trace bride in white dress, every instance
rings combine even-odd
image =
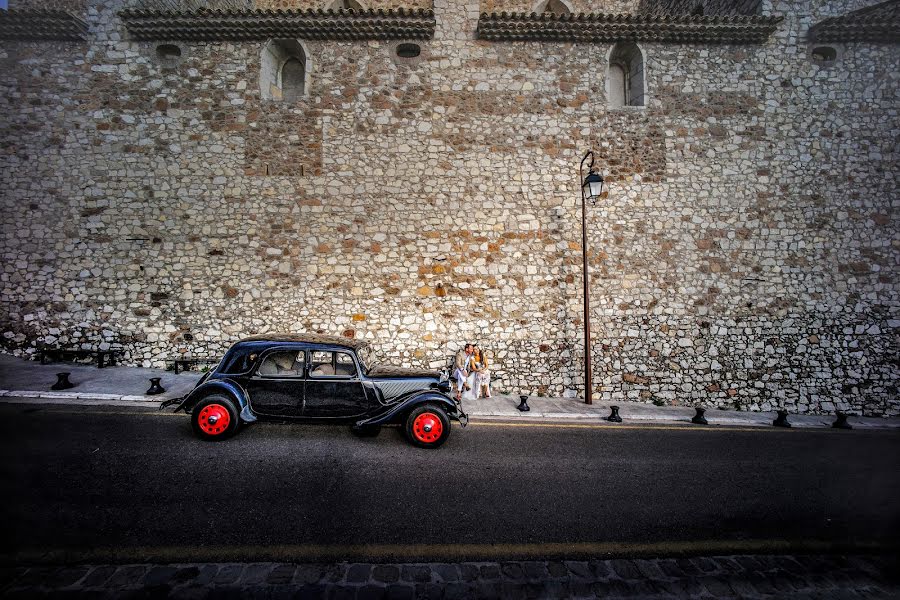
[[[476,349],[471,356],[470,354],[468,365],[468,376],[466,379],[466,386],[467,388],[462,395],[462,399],[467,400],[476,400],[478,397],[478,372],[482,367],[480,360],[480,355]]]

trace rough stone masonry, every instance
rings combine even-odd
[[[304,80],[300,97],[263,99],[267,39],[134,39],[121,13],[137,0],[9,0],[10,13],[37,8],[65,9],[86,25],[83,41],[0,39],[1,332],[4,351],[29,356],[43,346],[121,347],[126,364],[160,367],[177,355],[216,356],[242,336],[276,331],[323,332],[371,340],[389,361],[439,367],[465,340],[477,341],[494,352],[493,375],[499,390],[574,397],[582,394],[582,301],[579,160],[592,148],[609,183],[609,195],[588,208],[595,399],[820,413],[848,409],[867,415],[898,415],[900,371],[900,233],[897,216],[900,52],[895,42],[848,41],[817,50],[807,34],[813,24],[875,4],[867,0],[794,0],[732,3],[780,21],[761,43],[639,40],[645,105],[611,108],[608,80],[614,41],[486,40],[478,35],[480,13],[541,11],[541,2],[514,0],[371,0],[362,9],[433,9],[434,35],[416,41],[419,53],[400,51],[398,39],[299,38]],[[576,0],[554,3],[576,13],[660,13],[646,0]],[[333,8],[326,0],[259,1],[254,8]],[[672,4],[704,12],[702,0]],[[332,33],[351,14],[335,13]],[[719,0],[709,13],[728,14]]]

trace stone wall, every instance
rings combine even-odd
[[[53,10],[62,10],[71,11],[77,14],[86,11],[87,0],[8,0],[7,5],[9,9],[20,10],[48,9]]]
[[[334,6],[334,0],[255,0],[254,4],[257,8],[270,9],[298,9],[305,10],[309,8],[326,10]],[[358,2],[364,9],[397,9],[401,8],[408,9],[432,9],[432,0],[362,0]]]
[[[688,14],[699,14],[707,16],[728,15],[759,15],[762,4],[761,0],[641,0],[638,11],[643,13],[679,15]]]
[[[326,10],[333,7],[335,0],[122,0],[121,6],[132,8],[155,8],[164,9],[175,7],[186,10],[246,7],[264,9],[319,9]],[[86,8],[88,0],[8,0],[9,8],[16,10],[41,9],[53,9],[70,10],[74,12],[83,12]],[[432,0],[362,0],[361,5],[366,9],[431,9],[433,5]]]
[[[785,2],[763,7],[786,18],[765,46],[643,44],[648,106],[606,109],[604,64],[612,46],[553,43],[491,43],[475,40],[478,0],[434,0],[437,31],[416,60],[397,58],[393,42],[305,41],[311,65],[307,97],[293,105],[260,99],[258,80],[262,42],[185,43],[176,62],[157,57],[155,43],[128,42],[115,0],[90,0],[88,43],[0,43],[1,332],[6,351],[29,356],[40,344],[120,344],[127,363],[159,366],[178,353],[218,355],[240,336],[277,331],[320,331],[368,339],[403,364],[438,366],[467,339],[494,349],[496,390],[575,396],[582,384],[581,251],[578,162],[589,147],[610,179],[609,196],[588,211],[596,398],[761,409],[783,405],[803,413],[849,408],[869,414],[897,414],[900,234],[897,225],[898,50],[891,45],[846,44],[835,66],[813,63],[802,34],[816,20],[860,7],[864,2]]]
[[[614,14],[635,12],[639,4],[638,0],[562,0],[563,5],[567,6],[572,13],[607,13]],[[481,0],[481,12],[490,13],[494,12],[521,13],[541,12],[546,0]]]

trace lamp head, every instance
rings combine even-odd
[[[604,178],[599,174],[592,170],[585,178],[582,187],[585,198],[589,199],[593,203],[604,194]]]

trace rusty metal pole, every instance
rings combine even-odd
[[[590,157],[590,163],[588,167],[590,173],[594,163],[593,151],[588,150],[582,159],[579,172],[579,185],[581,189],[582,207],[582,237],[583,271],[584,330],[585,352],[585,404],[592,404],[592,377],[591,354],[590,325],[589,273],[588,266],[588,249],[586,219],[586,204],[583,169],[585,161]]]

